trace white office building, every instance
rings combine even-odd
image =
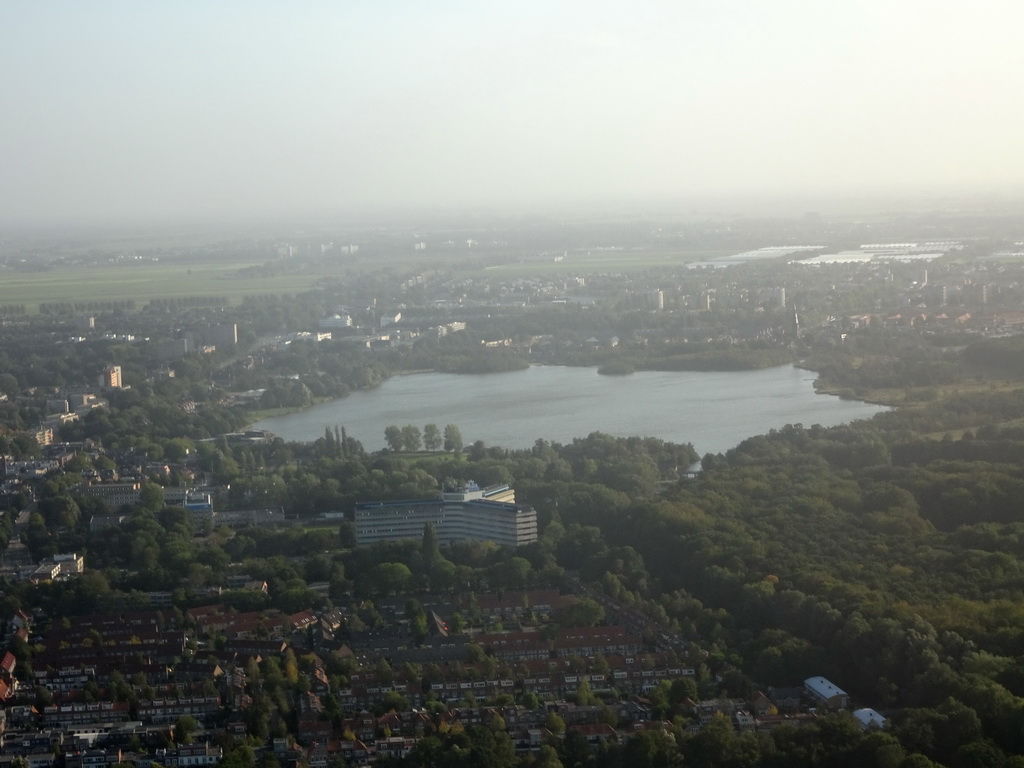
[[[507,485],[498,485],[483,489],[470,482],[461,491],[444,494],[438,499],[367,502],[357,503],[355,513],[356,545],[363,546],[378,542],[421,538],[427,523],[432,525],[440,543],[446,543],[466,539],[493,541],[502,546],[518,547],[536,541],[538,536],[536,512],[531,506],[515,504],[513,490]]]

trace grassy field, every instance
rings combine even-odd
[[[225,296],[233,303],[248,295],[288,293],[306,290],[314,286],[324,275],[301,272],[265,277],[237,277],[238,270],[257,265],[249,263],[219,263],[208,265],[188,265],[167,262],[120,266],[58,268],[43,272],[5,272],[0,275],[0,304],[25,304],[32,313],[40,303],[55,302],[133,300],[141,304],[153,299],[194,296]]]
[[[517,255],[458,251],[444,253],[401,255],[384,259],[366,256],[321,260],[311,264],[299,262],[290,270],[284,262],[273,262],[277,275],[257,276],[244,271],[264,266],[266,261],[217,259],[207,263],[166,261],[80,267],[57,267],[41,272],[0,271],[0,304],[25,304],[29,312],[37,312],[40,303],[133,300],[140,306],[153,299],[198,296],[222,296],[232,303],[239,303],[244,296],[267,294],[295,293],[313,288],[321,281],[359,273],[365,274],[388,269],[400,274],[449,268],[460,277],[509,278],[566,274],[585,275],[677,268],[685,264],[726,255],[719,251],[612,251],[570,252],[559,261],[549,258],[521,258]]]
[[[734,251],[628,251],[594,251],[586,253],[570,252],[559,261],[552,259],[518,259],[487,267],[484,274],[493,277],[505,276],[512,277],[537,276],[568,272],[583,275],[605,273],[624,273],[658,269],[672,269],[690,263],[731,255]]]

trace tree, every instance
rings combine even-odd
[[[472,727],[468,733],[471,750],[470,760],[465,764],[472,766],[480,766],[480,768],[512,768],[516,763],[516,757],[512,740],[505,731],[493,731],[489,728],[481,725]]]
[[[496,587],[523,590],[528,584],[534,569],[529,561],[521,557],[513,557],[503,563],[497,564],[489,571]]]
[[[447,424],[444,429],[444,437],[443,446],[445,451],[460,453],[463,446],[463,440],[461,432],[458,426],[454,424]]]
[[[566,609],[562,615],[562,619],[566,625],[571,626],[588,627],[600,624],[605,618],[604,608],[597,602],[589,598],[582,598],[578,602]]]
[[[584,736],[578,730],[563,731],[565,734],[561,741],[555,745],[560,760],[564,766],[583,766],[592,764],[592,752],[589,744]],[[628,762],[621,765],[630,765]]]
[[[566,729],[566,723],[556,712],[549,712],[546,716],[544,722],[544,727],[553,734],[557,735],[565,733]]]
[[[403,438],[402,429],[396,425],[390,425],[386,427],[384,432],[385,440],[390,450],[394,452],[401,452],[403,445]]]
[[[409,424],[401,428],[401,439],[404,450],[408,452],[415,452],[421,450],[422,440],[421,433],[419,427]]]
[[[444,446],[444,438],[437,424],[432,423],[424,425],[423,432],[423,443],[426,450],[433,452],[438,450]]]
[[[163,507],[164,499],[163,489],[158,485],[149,481],[145,481],[141,484],[139,505],[140,509],[147,510],[155,513]]]
[[[461,634],[465,626],[465,621],[461,613],[457,612],[453,614],[449,623],[450,632],[453,634]]]
[[[441,557],[440,552],[439,542],[434,525],[429,521],[424,524],[424,528],[421,541],[421,553],[428,566],[431,565]]]
[[[563,764],[559,758],[556,750],[551,745],[545,744],[540,747],[533,765],[536,768],[563,768]]]
[[[191,742],[193,736],[198,728],[198,723],[193,716],[183,715],[178,717],[174,725],[174,737],[177,744],[187,744]]]
[[[374,591],[383,594],[400,594],[406,591],[412,580],[412,574],[409,568],[404,563],[385,562],[373,567],[368,574],[368,580]]]
[[[623,764],[640,768],[650,768],[682,765],[682,760],[671,734],[664,731],[641,731],[630,738],[622,749]],[[732,757],[727,752],[709,749],[705,751],[713,758],[702,762],[700,759],[694,761],[694,765],[728,765],[724,758]],[[694,739],[701,737],[704,733],[703,729]],[[720,737],[727,741],[729,733]],[[705,729],[713,727],[710,723]]]
[[[587,706],[592,705],[597,701],[596,697],[593,693],[588,680],[584,679],[578,683],[577,690],[575,694],[575,704],[582,706]]]
[[[79,506],[69,494],[62,494],[39,503],[39,508],[44,514],[48,523],[54,526],[73,528],[78,522],[81,516]]]

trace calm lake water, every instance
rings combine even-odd
[[[384,431],[388,425],[458,425],[467,446],[480,439],[487,445],[512,449],[529,448],[539,438],[564,444],[598,430],[615,436],[646,436],[676,443],[691,442],[700,454],[724,452],[746,438],[789,424],[832,426],[875,415],[885,407],[816,394],[812,385],[815,373],[789,366],[746,372],[637,372],[627,376],[600,376],[594,368],[536,366],[517,372],[480,375],[429,373],[393,377],[374,390],[363,391],[292,414],[261,420],[252,427],[269,430],[288,441],[312,441],[323,436],[325,427],[342,426],[370,452],[385,448]]]

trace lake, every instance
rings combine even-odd
[[[349,437],[359,440],[368,451],[385,448],[384,431],[388,425],[457,425],[467,446],[480,439],[488,446],[518,449],[531,447],[538,438],[565,444],[596,431],[616,436],[654,437],[674,443],[692,443],[699,454],[724,452],[748,437],[790,424],[833,426],[872,416],[886,407],[815,393],[813,386],[815,373],[792,366],[740,372],[678,372],[640,371],[627,376],[598,375],[595,368],[534,366],[517,372],[476,375],[429,373],[393,377],[374,390],[356,391],[347,397],[322,403],[301,412],[261,420],[251,427],[268,430],[289,441],[312,441],[323,436],[325,427],[344,426]]]

